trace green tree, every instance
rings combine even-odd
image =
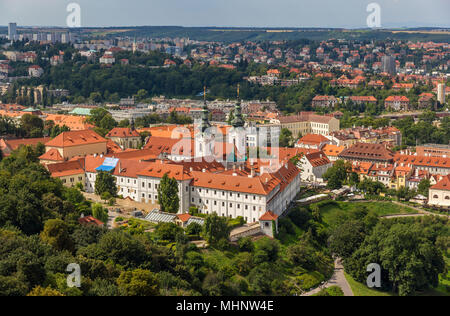
[[[177,225],[173,223],[160,223],[156,226],[155,233],[160,239],[174,242],[176,239],[178,234],[182,234],[183,233],[183,229]]]
[[[100,196],[106,192],[107,192],[113,197],[117,196],[117,193],[116,178],[108,172],[100,171],[97,175],[95,183],[95,193]]]
[[[431,186],[430,180],[426,179],[422,179],[419,184],[418,187],[418,193],[419,193],[427,197],[428,197],[429,193],[429,189]]]
[[[217,245],[220,240],[224,239],[228,239],[230,231],[231,230],[227,222],[227,218],[220,217],[215,213],[207,216],[203,228],[203,237],[209,244],[214,246]]]
[[[66,223],[59,219],[51,219],[45,222],[44,228],[40,235],[41,240],[55,248],[55,249],[60,251],[65,250],[73,251],[74,247],[73,242],[71,238],[69,233],[69,229]]]
[[[107,209],[103,208],[103,206],[99,203],[94,203],[92,206],[92,215],[97,219],[103,222],[103,223],[107,223],[108,219],[108,213]]]
[[[147,270],[137,269],[132,271],[126,271],[122,272],[117,281],[119,291],[122,295],[127,296],[155,296],[159,295],[159,286],[157,278],[155,274]]]
[[[337,160],[333,166],[326,171],[324,175],[324,179],[328,181],[327,183],[327,187],[331,189],[340,189],[347,179],[348,175],[351,171],[351,164],[342,160]]]
[[[29,296],[36,296],[40,297],[51,296],[64,296],[63,294],[56,290],[49,287],[44,288],[40,286],[36,286],[31,292],[26,295]]]
[[[294,140],[292,134],[292,133],[289,129],[285,128],[283,128],[280,133],[279,144],[280,147],[288,147],[292,146]]]
[[[366,235],[365,230],[364,224],[360,221],[354,220],[345,222],[334,229],[328,240],[328,244],[331,251],[335,254],[344,259],[350,257],[359,247],[363,241]]]
[[[177,213],[179,209],[178,183],[175,178],[170,178],[166,173],[161,180],[158,189],[158,201],[161,207],[161,211],[166,212],[173,213]]]

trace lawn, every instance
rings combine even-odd
[[[394,294],[387,292],[380,291],[375,289],[368,288],[365,284],[360,283],[356,281],[348,274],[344,272],[346,278],[351,288],[354,295],[357,296],[393,296]]]
[[[319,203],[321,215],[325,223],[332,225],[337,223],[339,217],[346,212],[349,212],[363,207],[370,211],[373,211],[379,216],[402,214],[411,214],[416,213],[416,211],[406,206],[401,206],[393,203],[387,202],[348,202],[330,201],[329,203],[321,202]]]

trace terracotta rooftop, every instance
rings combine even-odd
[[[298,144],[302,144],[319,145],[324,142],[329,142],[330,140],[324,136],[323,135],[315,134],[307,134],[301,138],[298,142]]]
[[[357,143],[342,151],[339,155],[340,158],[349,159],[362,159],[378,161],[392,161],[394,156],[392,152],[383,145],[379,144],[361,143]]]
[[[107,138],[114,137],[124,138],[129,137],[140,137],[140,135],[136,130],[129,128],[113,128],[106,136]]]
[[[450,175],[446,175],[448,176],[443,177],[438,183],[431,187],[431,189],[438,190],[443,190],[450,191]]]
[[[276,220],[278,219],[278,215],[277,215],[271,211],[268,211],[262,215],[259,219],[261,221],[269,221]]]
[[[85,145],[89,144],[102,143],[107,143],[107,140],[91,130],[83,130],[81,131],[74,131],[64,132],[59,135],[52,140],[47,142],[46,146],[53,147],[65,147]]]
[[[64,159],[61,155],[57,149],[53,148],[54,149],[51,149],[39,157],[40,160],[57,161],[64,161]]]
[[[53,177],[60,177],[73,175],[80,174],[84,173],[84,167],[83,169],[84,162],[81,160],[77,160],[75,161],[69,161],[60,163],[50,164],[46,165],[46,167]]]

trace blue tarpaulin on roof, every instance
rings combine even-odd
[[[107,172],[111,171],[116,167],[119,160],[120,159],[114,158],[112,158],[106,157],[102,165],[96,168],[97,171],[107,171]]]

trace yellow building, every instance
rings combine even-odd
[[[62,182],[64,186],[69,187],[74,187],[77,183],[81,183],[84,188],[85,181],[85,173],[84,164],[82,160],[76,160],[74,161],[55,163],[46,165],[47,170],[51,173],[51,176],[55,178],[59,178]]]
[[[299,135],[314,134],[325,135],[329,135],[333,132],[339,130],[340,126],[340,121],[332,116],[317,115],[312,112],[302,112],[298,115],[284,116],[278,118],[277,121],[281,124],[281,128],[285,128],[291,131],[293,136],[296,137]]]

